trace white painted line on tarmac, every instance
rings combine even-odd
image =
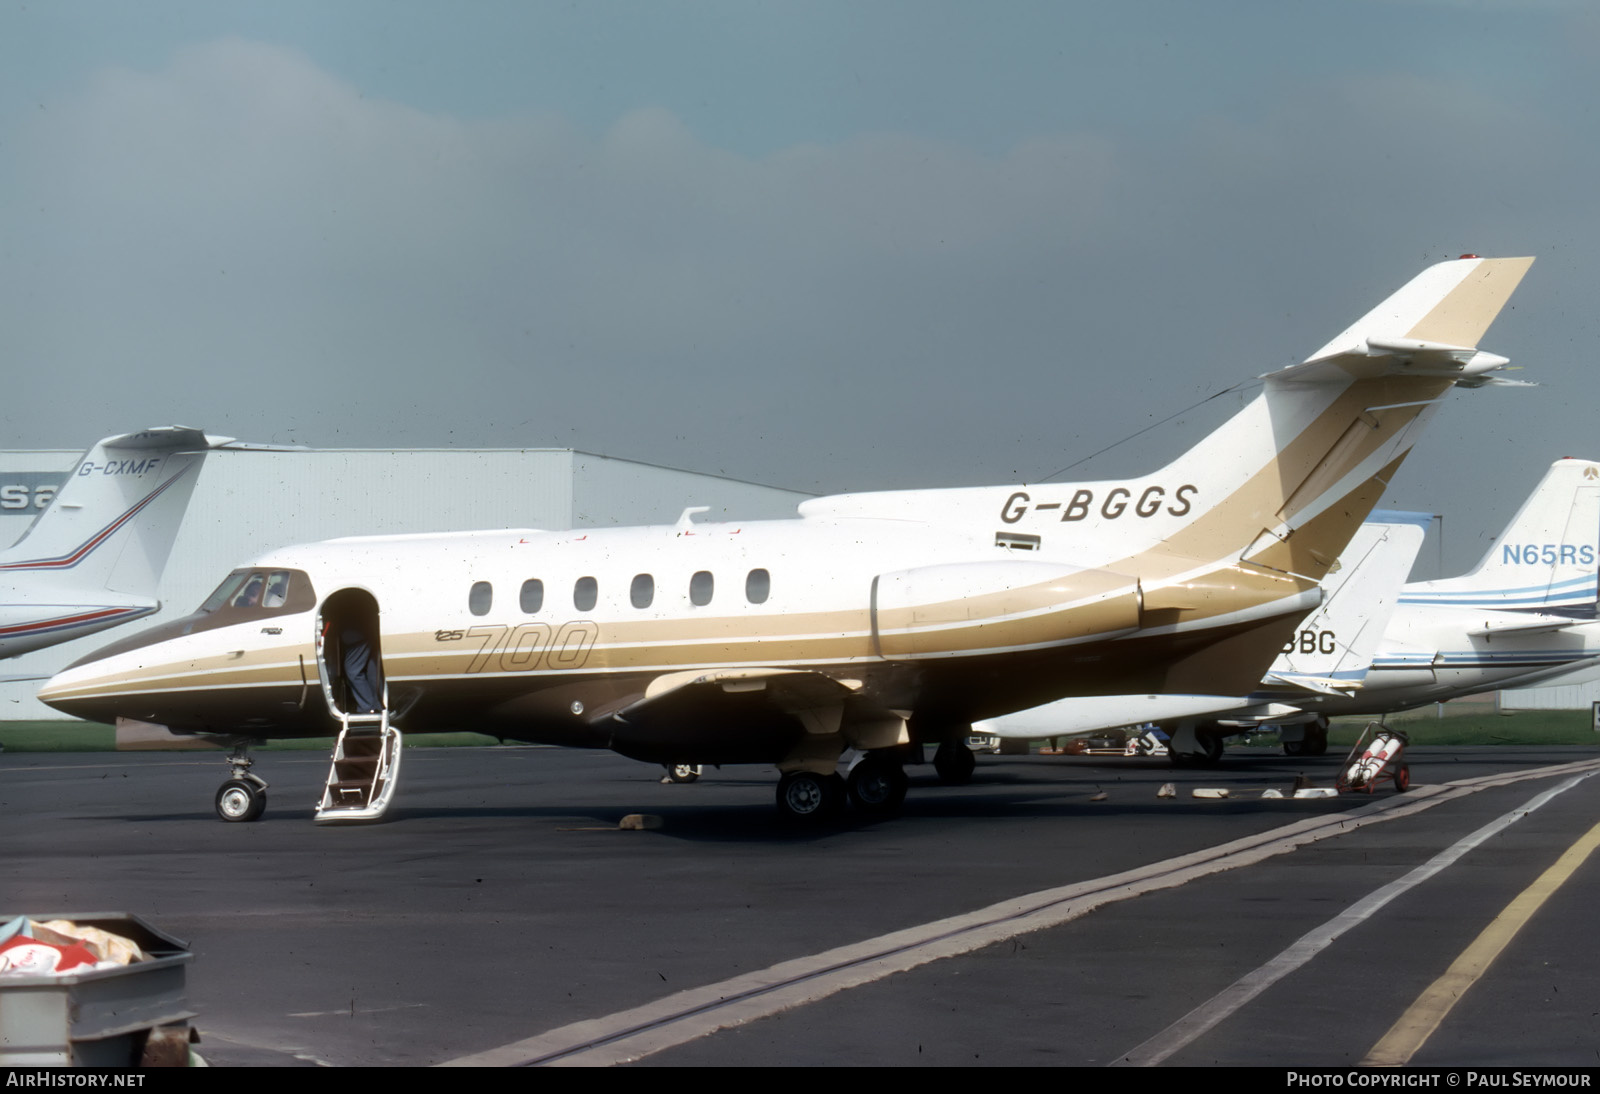
[[[1303,966],[1348,931],[1362,923],[1391,901],[1455,863],[1466,853],[1594,774],[1592,769],[1575,775],[1473,832],[1398,879],[1378,889],[1327,922],[1310,931],[1270,961],[1252,971],[1163,1030],[1118,1058],[1111,1066],[1155,1066],[1224,1021],[1272,985]]]
[[[1371,824],[1410,815],[1481,790],[1527,780],[1600,769],[1600,759],[1420,788],[1404,795],[1389,795],[1356,810],[1305,819],[1270,831],[1114,875],[1021,896],[974,911],[785,962],[702,987],[681,991],[641,1006],[559,1028],[486,1051],[446,1061],[442,1066],[517,1066],[540,1065],[601,1066],[630,1062],[722,1030],[781,1012],[943,958],[976,950],[1021,934],[1059,925],[1102,906],[1257,862]]]
[[[1412,1005],[1359,1064],[1365,1067],[1405,1067],[1451,1012],[1466,992],[1480,980],[1497,958],[1540,909],[1600,845],[1600,824],[1596,824],[1574,843],[1548,869],[1500,912],[1448,969]]]

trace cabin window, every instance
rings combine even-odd
[[[574,607],[580,611],[588,611],[593,609],[597,602],[597,580],[589,575],[578,579],[574,588]]]
[[[640,573],[633,578],[630,589],[630,599],[633,606],[639,609],[648,608],[653,601],[654,591],[654,580],[652,575],[645,573]]]
[[[534,614],[541,610],[544,594],[544,587],[541,579],[528,579],[522,583],[519,598],[521,610],[526,614]]]
[[[746,587],[746,595],[748,603],[761,604],[767,600],[770,593],[770,574],[765,568],[751,569],[747,576]]]
[[[714,586],[714,577],[709,571],[700,571],[693,574],[690,583],[690,598],[693,605],[702,606],[709,604],[713,598]]]
[[[491,609],[493,598],[492,585],[488,582],[480,581],[475,583],[470,587],[468,602],[469,611],[476,616],[486,615]]]

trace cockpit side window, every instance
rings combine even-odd
[[[230,574],[188,621],[190,625],[185,633],[229,625],[240,621],[281,614],[307,611],[315,606],[315,596],[308,575],[298,570],[279,569],[275,570],[238,570]]]
[[[262,606],[269,609],[283,608],[287,603],[290,584],[290,576],[288,571],[271,571],[266,577],[266,590],[263,597]]]
[[[312,611],[317,603],[314,588],[306,571],[290,569],[241,569],[231,573],[193,614],[155,627],[97,651],[89,660],[112,656],[184,635],[233,625]]]
[[[218,611],[255,610],[280,611],[291,607],[291,600],[302,603],[304,607],[310,607],[314,601],[308,578],[303,572],[286,570],[238,570],[230,574],[199,608],[197,614],[208,615]]]

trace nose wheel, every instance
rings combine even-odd
[[[251,773],[249,769],[253,762],[249,757],[245,746],[240,745],[228,756],[232,774],[217,791],[214,802],[217,815],[222,821],[234,823],[257,821],[265,810],[267,784],[265,780]]]
[[[230,779],[219,788],[215,800],[215,808],[220,819],[229,822],[248,822],[258,820],[266,807],[266,792],[252,782],[244,779]]]

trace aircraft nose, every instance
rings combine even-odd
[[[37,692],[38,699],[57,710],[75,717],[93,721],[114,722],[117,715],[108,698],[94,681],[85,679],[86,674],[80,668],[68,668],[50,678]]]

